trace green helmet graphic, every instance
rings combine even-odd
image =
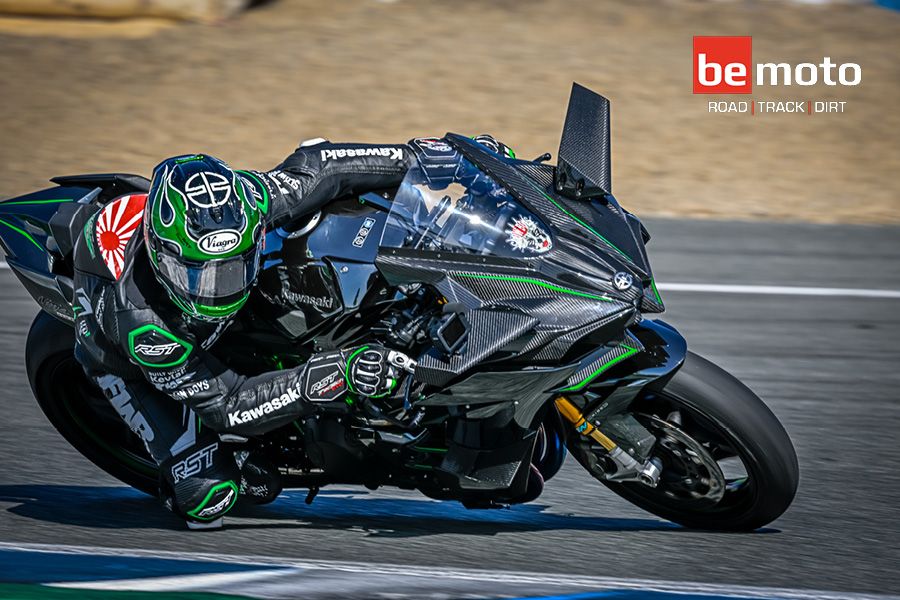
[[[243,305],[256,281],[265,232],[261,211],[250,183],[218,159],[204,155],[187,155],[167,159],[155,168],[144,214],[144,232],[151,263],[157,278],[166,289],[173,302],[189,315],[206,320],[220,320],[230,317]]]

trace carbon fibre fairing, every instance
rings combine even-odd
[[[376,263],[385,280],[394,285],[430,283],[466,316],[471,328],[470,348],[462,355],[446,356],[433,349],[421,358],[418,375],[433,385],[445,385],[476,364],[504,359],[514,364],[553,365],[564,364],[588,351],[578,343],[590,339],[591,349],[606,343],[621,343],[625,328],[639,318],[640,312],[661,312],[644,246],[645,235],[639,221],[620,207],[612,197],[575,201],[555,193],[552,186],[552,167],[504,158],[464,137],[449,133],[442,141],[455,150],[458,162],[455,175],[435,179],[425,163],[419,172],[415,166],[397,193]],[[509,249],[524,246],[517,229],[524,222],[526,228],[537,229],[528,248],[517,253]]]

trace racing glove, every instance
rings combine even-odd
[[[414,362],[408,357],[400,352],[392,351],[377,345],[367,345],[354,350],[350,355],[347,362],[346,377],[350,390],[361,396],[372,398],[378,398],[390,394],[406,371],[414,370]]]
[[[472,138],[477,142],[494,152],[510,158],[515,158],[516,156],[514,151],[505,144],[496,139],[492,135],[486,134],[482,134]]]

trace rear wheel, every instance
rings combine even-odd
[[[73,356],[74,332],[71,327],[41,311],[32,323],[26,346],[26,367],[31,387],[39,405],[52,424],[76,450],[110,475],[139,490],[154,496],[158,495],[158,469],[138,436],[133,433],[114,410],[99,388],[91,383]]]
[[[646,393],[632,403],[631,409],[637,419],[658,438],[653,454],[662,461],[662,473],[656,489],[637,482],[619,483],[603,481],[611,490],[632,503],[654,514],[689,527],[716,530],[753,530],[766,525],[780,516],[792,502],[798,486],[799,468],[794,448],[785,430],[775,416],[757,396],[737,379],[712,363],[693,353],[688,353],[683,366],[662,390]]]

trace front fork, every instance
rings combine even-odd
[[[596,474],[609,481],[637,481],[656,488],[662,469],[662,461],[652,454],[652,447],[649,454],[638,453],[638,460],[601,430],[608,421],[626,414],[632,401],[645,389],[663,386],[682,365],[687,350],[685,340],[674,328],[661,321],[642,321],[629,327],[629,338],[634,342],[626,354],[616,367],[617,377],[598,377],[585,385],[565,387],[555,401],[556,408],[564,419],[572,424],[579,435],[593,439],[606,450],[605,458],[616,467]],[[579,408],[567,391],[577,391],[585,399],[577,403],[585,408]],[[639,429],[643,429],[632,417],[628,416]]]
[[[592,438],[603,446],[607,453],[607,458],[615,464],[616,468],[614,472],[605,474],[605,479],[613,481],[638,481],[650,487],[655,488],[658,482],[662,469],[662,462],[659,458],[654,456],[641,463],[632,457],[601,431],[585,419],[577,407],[565,397],[560,396],[555,401],[556,406],[562,416],[574,425],[577,432],[582,435]]]

